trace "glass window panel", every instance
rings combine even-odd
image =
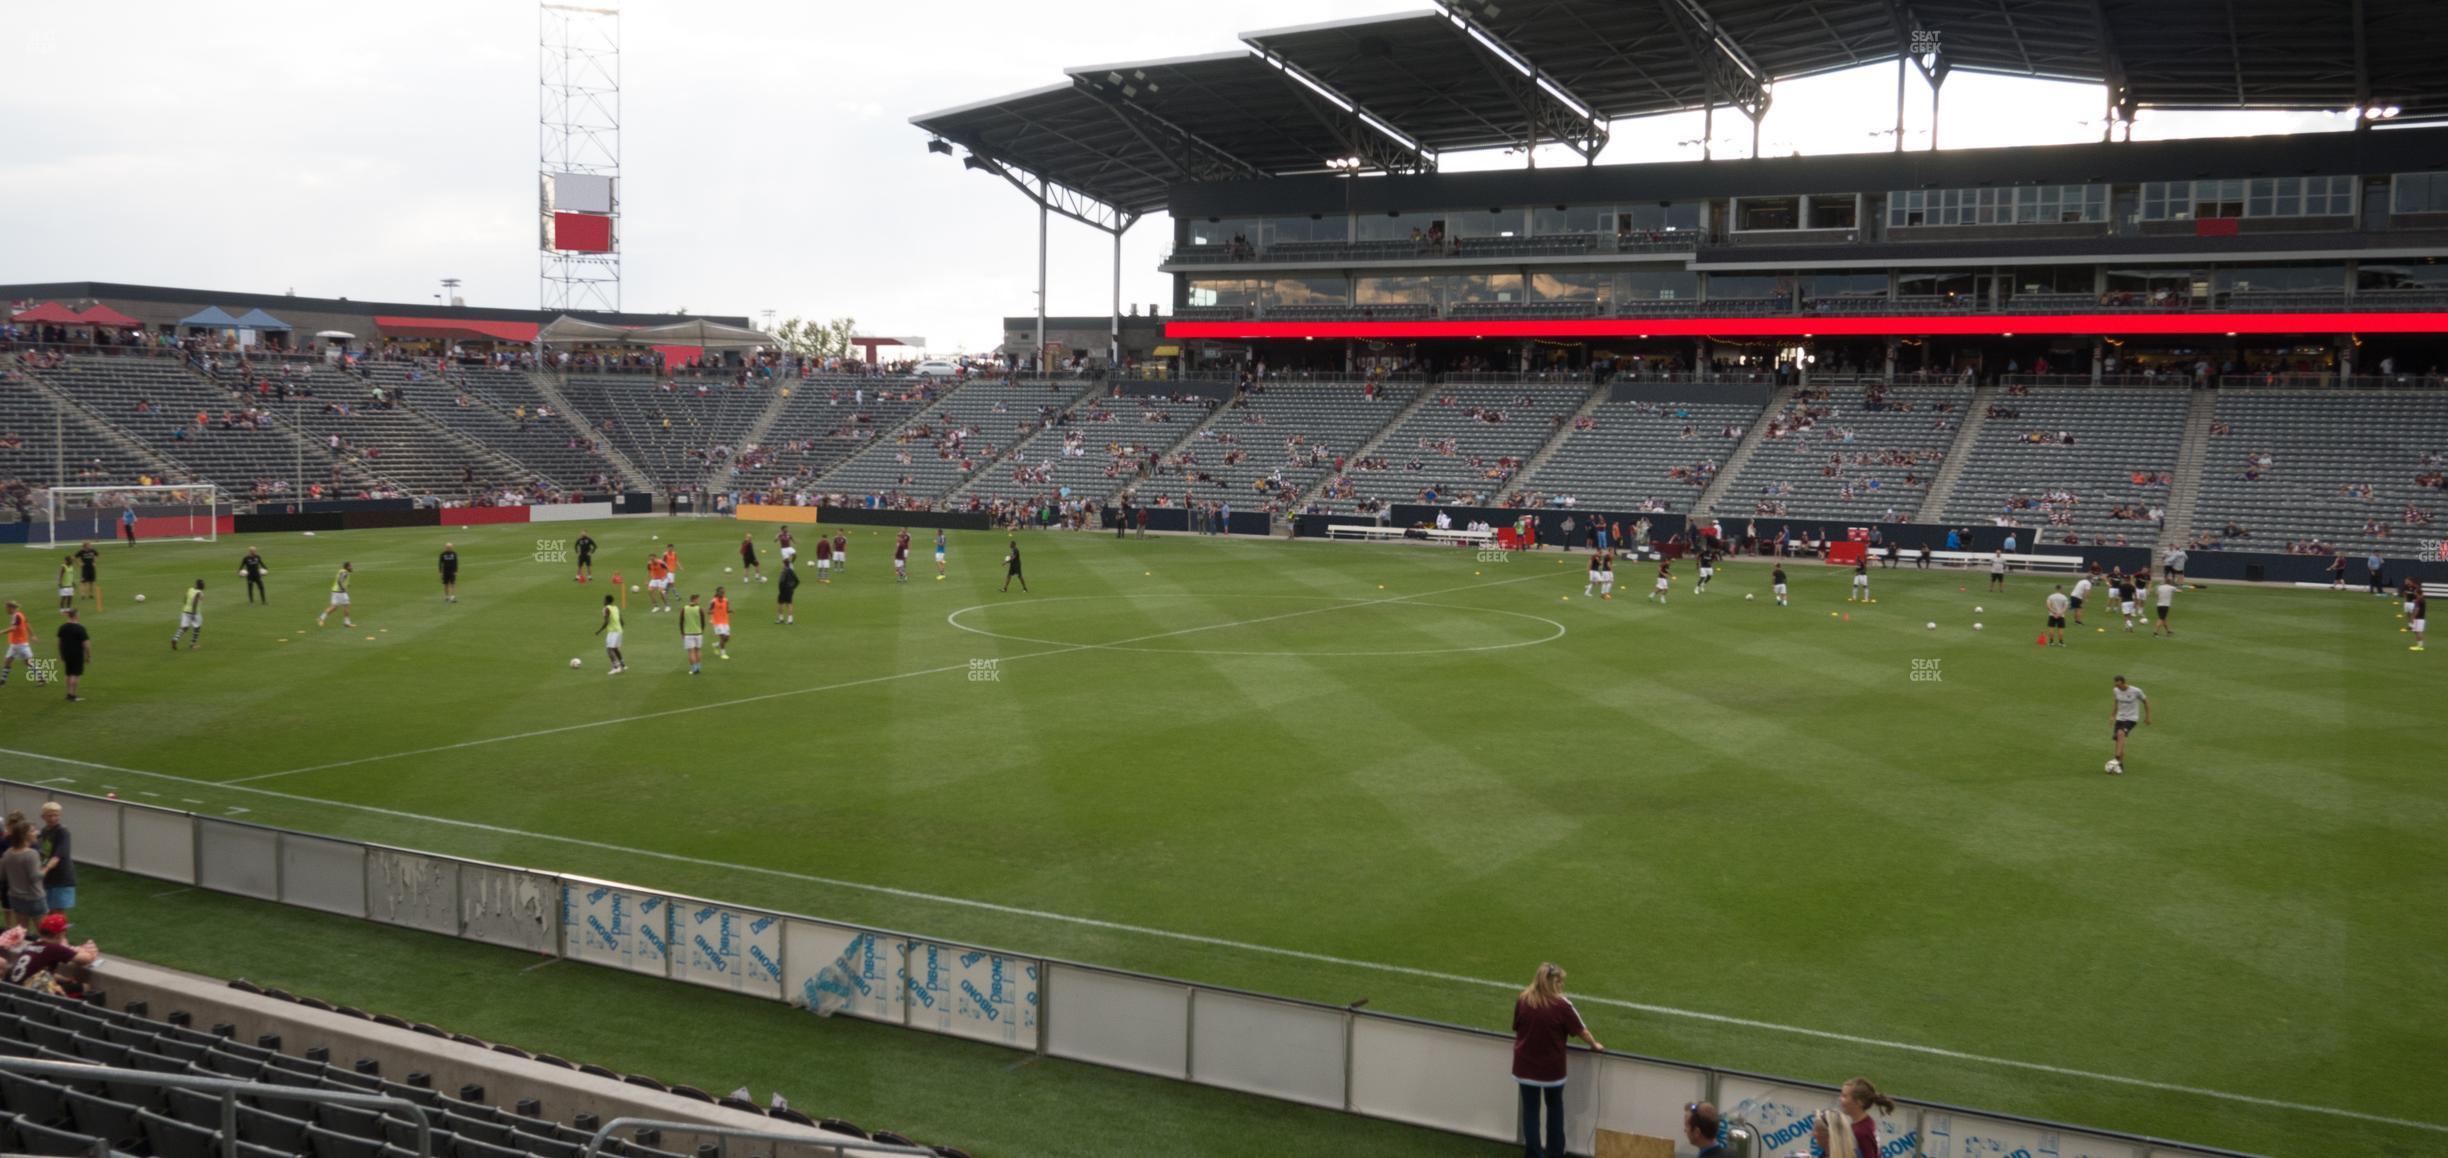
[[[1526,211],[1520,208],[1508,208],[1492,214],[1483,208],[1478,210],[1450,211],[1444,214],[1447,236],[1454,237],[1486,238],[1523,236],[1526,232]]]
[[[1358,215],[1354,223],[1357,240],[1376,241],[1408,239],[1414,230],[1425,231],[1433,215],[1418,213],[1395,215],[1375,213]]]
[[[1187,304],[1194,306],[1212,306],[1245,307],[1260,304],[1257,283],[1243,279],[1193,279],[1189,284]]]
[[[1800,197],[1762,197],[1758,198],[1742,198],[1738,203],[1736,229],[1741,230],[1790,230],[1799,226]]]
[[[1433,275],[1373,275],[1356,279],[1354,285],[1355,300],[1363,305],[1438,303],[1447,287],[1443,284],[1449,279]]]
[[[1288,276],[1261,282],[1266,305],[1303,305],[1348,304],[1350,297],[1349,279],[1341,276]]]
[[[1713,299],[1761,298],[1783,296],[1790,288],[1790,280],[1784,276],[1772,274],[1710,274],[1707,285],[1708,296]]]
[[[1699,274],[1688,270],[1656,270],[1652,271],[1629,271],[1615,275],[1617,300],[1692,300],[1698,296]]]
[[[1601,218],[1614,212],[1610,206],[1568,206],[1560,210],[1551,206],[1534,208],[1531,212],[1531,228],[1534,235],[1545,236],[1591,234],[1601,232]]]
[[[1527,280],[1531,299],[1538,300],[1585,301],[1606,301],[1611,299],[1614,279],[1610,274],[1581,272],[1532,272]]]

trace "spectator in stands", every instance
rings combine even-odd
[[[42,882],[42,860],[35,847],[36,831],[19,816],[6,829],[7,851],[0,854],[0,885],[5,887],[7,906],[12,924],[21,928],[30,926],[47,913],[46,896]]]
[[[1685,1140],[1697,1153],[1696,1158],[1722,1158],[1730,1152],[1721,1141],[1722,1120],[1717,1109],[1713,1104],[1704,1101],[1687,1104],[1685,1108]]]
[[[76,879],[70,831],[64,826],[62,805],[54,801],[44,803],[38,811],[43,825],[38,835],[39,851],[43,857],[42,868],[47,910],[52,913],[63,913],[74,906]]]
[[[1872,1109],[1891,1114],[1898,1108],[1893,1100],[1880,1092],[1867,1078],[1857,1077],[1844,1083],[1836,1106],[1820,1113],[1814,1126],[1814,1137],[1820,1153],[1830,1158],[1880,1158],[1877,1124],[1871,1115]],[[1836,1139],[1850,1135],[1851,1145],[1832,1145],[1831,1132]]]
[[[1512,1072],[1519,1086],[1521,1127],[1525,1158],[1563,1158],[1566,1152],[1563,1093],[1568,1073],[1567,1039],[1578,1035],[1593,1049],[1603,1052],[1603,1047],[1581,1021],[1572,1002],[1562,993],[1566,972],[1554,963],[1541,963],[1530,985],[1518,995],[1513,1017],[1514,1041]]]
[[[37,938],[29,947],[24,929],[12,929],[0,935],[0,950],[8,953],[7,984],[81,999],[91,966],[99,957],[98,946],[90,939],[82,945],[70,946],[64,937],[71,923],[65,914],[53,913],[42,917],[36,926]]]

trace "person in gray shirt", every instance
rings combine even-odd
[[[8,906],[13,924],[30,928],[48,912],[40,854],[35,848],[35,829],[21,821],[7,831],[8,851],[0,856],[0,884],[4,884]]]

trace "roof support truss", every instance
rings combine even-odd
[[[1168,158],[1179,169],[1183,181],[1196,182],[1269,176],[1267,173],[1132,100],[1109,85],[1083,77],[1074,77],[1075,86],[1099,100],[1135,137],[1159,155]]]
[[[1610,138],[1610,120],[1558,81],[1542,72],[1536,61],[1511,47],[1477,20],[1456,0],[1438,0],[1438,8],[1466,34],[1479,41],[1496,59],[1483,61],[1499,82],[1516,93],[1517,101],[1528,118],[1529,132],[1524,148],[1548,141],[1564,145],[1591,164]]]
[[[1765,73],[1698,0],[1659,0],[1665,19],[1683,41],[1706,77],[1711,105],[1722,103],[1734,106],[1755,122],[1767,112],[1771,101],[1770,87]]]
[[[1142,215],[1109,204],[1089,194],[1051,180],[1020,165],[983,153],[972,147],[964,163],[966,167],[985,171],[1001,178],[1046,210],[1116,236],[1126,232]]]
[[[1326,103],[1322,109],[1316,101],[1306,102],[1326,127],[1351,148],[1351,154],[1363,168],[1393,173],[1422,173],[1436,170],[1438,153],[1282,56],[1253,43],[1250,48],[1264,63],[1282,72],[1290,83],[1304,87]]]

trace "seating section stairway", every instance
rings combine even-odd
[[[1782,411],[1765,417],[1760,444],[1716,499],[1712,514],[1730,519],[1757,515],[1882,520],[1890,510],[1902,518],[1919,509],[1927,485],[1945,461],[1974,392],[1970,387],[1889,387],[1850,385],[1799,391]]]
[[[560,387],[564,395],[661,488],[693,491],[704,484],[715,466],[737,452],[771,400],[772,383],[760,382],[742,387],[721,379],[670,379],[610,376],[574,376]]]
[[[732,484],[743,491],[775,491],[797,496],[819,493],[818,479],[880,438],[888,436],[924,408],[940,390],[930,383],[868,379],[812,377],[788,383],[790,394],[773,425],[742,460]]]
[[[2373,552],[2395,559],[2426,553],[2436,558],[2437,543],[2448,535],[2448,490],[2441,489],[2448,469],[2448,394],[2432,391],[2243,391],[2222,391],[2217,401],[2193,522],[2196,532],[2229,549],[2276,552],[2325,549],[2355,556]]]
[[[41,373],[43,380],[153,453],[220,487],[232,499],[260,493],[288,493],[293,485],[322,486],[326,494],[353,496],[380,491],[373,477],[354,456],[338,455],[297,435],[273,418],[251,423],[242,411],[258,404],[170,359],[76,355]]]
[[[1994,392],[1972,446],[1957,451],[1966,457],[1944,514],[1949,523],[1987,523],[2002,516],[2040,529],[2041,542],[2098,541],[2121,535],[2145,547],[2156,541],[2157,525],[2150,512],[2164,510],[2174,479],[2187,414],[2188,392],[2178,388],[2114,390],[2077,386],[2037,386]]]
[[[1389,503],[1433,501],[1440,504],[1489,505],[1510,486],[1517,471],[1558,433],[1561,424],[1587,401],[1588,388],[1512,384],[1431,387],[1432,397],[1384,435],[1368,458],[1348,464],[1343,476],[1351,484],[1346,497],[1322,499],[1322,505],[1333,511],[1353,510],[1359,501],[1373,499]]]
[[[1224,501],[1274,511],[1324,480],[1339,460],[1350,458],[1425,389],[1417,383],[1383,383],[1371,395],[1355,384],[1269,383],[1260,384],[1233,397],[1207,427],[1166,456],[1153,477],[1136,488],[1136,501],[1147,504]]]
[[[997,379],[971,381],[938,398],[891,435],[875,439],[820,480],[822,492],[856,503],[870,496],[887,507],[929,503],[946,497],[986,469],[1031,433],[1067,408],[1088,389],[1088,383],[1060,380],[1015,382]]]
[[[1112,395],[1100,393],[1076,404],[1049,425],[1021,441],[999,465],[976,476],[959,494],[991,501],[1026,501],[1040,505],[1066,497],[1101,505],[1137,480],[1162,454],[1180,442],[1211,413],[1215,400],[1204,398],[1181,401],[1158,395]]]
[[[1587,417],[1588,426],[1569,431],[1555,453],[1523,479],[1523,490],[1552,504],[1568,496],[1574,506],[1607,511],[1651,510],[1687,513],[1747,429],[1760,418],[1761,406],[1746,403],[1611,401],[1598,404]]]

